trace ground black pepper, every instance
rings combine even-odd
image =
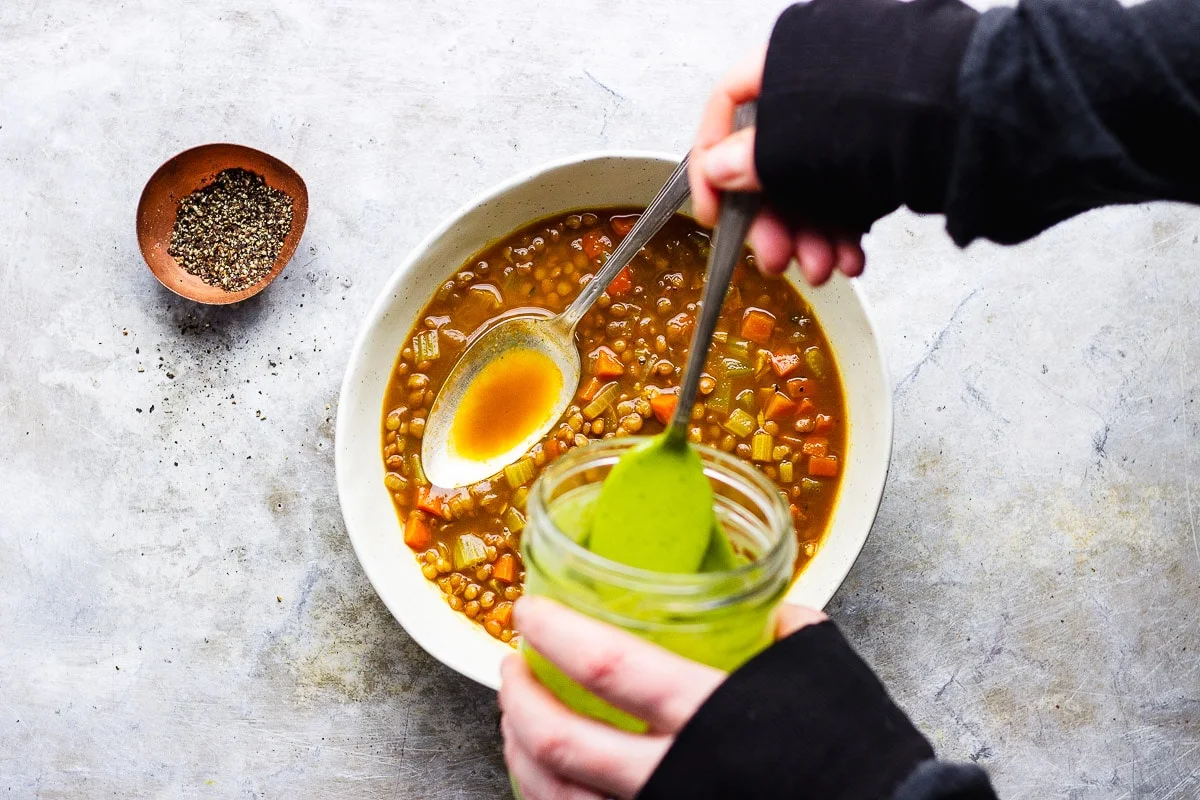
[[[290,229],[293,213],[292,197],[268,186],[262,176],[239,168],[220,171],[212,183],[183,198],[179,204],[168,253],[187,271],[209,284],[230,292],[241,291],[258,283],[270,272]]]

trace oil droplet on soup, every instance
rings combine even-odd
[[[507,353],[486,366],[468,387],[454,417],[449,438],[451,447],[464,459],[485,460],[508,451],[554,414],[563,385],[563,378],[555,362],[543,353],[527,349],[518,349]]]

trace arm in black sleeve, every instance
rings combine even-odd
[[[830,621],[802,629],[763,652],[732,674],[686,724],[639,796],[639,800],[727,798],[817,798],[835,800],[996,800],[985,773],[975,765],[947,764],[933,760],[933,750]]]
[[[945,213],[950,234],[961,246],[980,236],[1004,243],[1020,242],[1075,214],[1103,205],[1161,199],[1200,202],[1200,89],[1200,5],[1192,0],[1154,0],[1126,9],[1114,0],[1023,0],[1017,8],[994,9],[980,16],[956,0],[818,0],[786,10],[775,27],[768,53],[759,110],[756,162],[769,202],[794,220],[864,232],[873,221],[903,204],[921,213]]]

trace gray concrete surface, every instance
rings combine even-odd
[[[765,35],[782,2],[389,3],[382,0],[173,3],[6,0],[0,4],[0,789],[11,797],[292,797],[493,798],[505,795],[493,697],[430,660],[390,619],[362,575],[343,530],[333,486],[332,430],[339,380],[358,319],[406,251],[460,202],[511,173],[552,157],[605,146],[685,150],[706,91],[726,66]],[[1091,213],[1021,247],[953,249],[936,219],[892,216],[868,238],[870,294],[895,383],[897,423],[893,471],[872,540],[830,610],[946,757],[979,761],[1007,798],[1194,798],[1200,795],[1200,443],[1199,209],[1159,205]],[[283,280],[238,308],[197,308],[160,288],[140,261],[132,229],[138,192],[159,163],[178,150],[211,140],[249,143],[286,159],[307,178],[313,205],[304,242]]]

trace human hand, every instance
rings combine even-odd
[[[626,632],[591,619],[544,598],[529,595],[516,602],[515,622],[527,644],[590,692],[649,724],[646,734],[629,733],[571,711],[537,680],[521,655],[510,655],[502,665],[502,684],[499,694],[505,760],[525,800],[596,800],[633,797],[643,787],[685,723],[725,678],[725,672],[683,658]],[[782,605],[776,632],[779,639],[805,626],[827,620],[822,612],[798,606]]]
[[[720,193],[724,191],[758,191],[762,188],[756,171],[754,157],[754,126],[732,133],[734,111],[738,105],[758,98],[761,91],[766,51],[764,47],[734,68],[719,82],[709,100],[690,156],[689,179],[695,216],[704,225],[711,227],[717,222]],[[806,280],[814,286],[824,283],[836,269],[849,277],[859,276],[864,269],[865,255],[861,247],[861,234],[833,234],[811,228],[790,226],[768,207],[763,207],[747,235],[761,270],[769,275],[782,273],[794,255]]]

